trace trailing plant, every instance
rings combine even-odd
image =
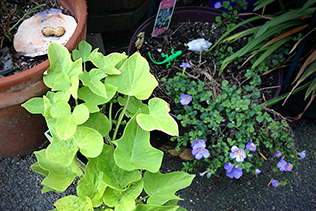
[[[52,90],[42,97],[35,97],[21,105],[33,114],[43,114],[53,139],[47,148],[36,152],[37,162],[30,167],[44,176],[42,193],[50,191],[63,192],[73,182],[76,177],[80,178],[77,188],[77,196],[67,196],[59,200],[54,204],[57,210],[138,210],[182,210],[176,204],[181,198],[173,194],[178,190],[189,186],[194,176],[181,172],[175,172],[164,174],[159,172],[164,153],[152,147],[149,141],[151,130],[159,130],[173,136],[178,136],[178,125],[169,114],[168,104],[161,99],[157,98],[148,99],[158,82],[150,73],[147,61],[137,52],[129,57],[124,54],[115,53],[105,56],[93,49],[86,41],[79,42],[78,50],[72,52],[73,62],[67,49],[56,43],[51,43],[48,48],[48,54],[50,66],[43,78],[44,83]],[[76,162],[78,151],[88,159],[84,173],[80,169]],[[86,69],[86,62],[92,62],[95,67],[88,71]]]
[[[264,112],[264,104],[260,103],[259,99],[261,95],[258,87],[261,83],[260,76],[253,71],[248,70],[245,76],[249,79],[249,83],[239,87],[224,79],[219,87],[223,92],[215,97],[211,89],[211,82],[207,84],[201,81],[189,78],[185,72],[177,73],[175,77],[166,81],[166,87],[169,93],[174,99],[175,104],[172,108],[172,111],[180,122],[185,132],[178,137],[171,138],[171,140],[177,142],[176,150],[180,150],[181,146],[192,147],[192,153],[195,157],[194,161],[185,163],[183,170],[189,172],[198,170],[202,176],[206,174],[209,178],[212,174],[219,175],[224,168],[228,177],[238,179],[243,175],[243,170],[256,174],[260,173],[264,163],[270,163],[273,171],[281,171],[283,179],[277,185],[283,185],[288,183],[288,178],[290,171],[297,169],[298,161],[301,157],[294,147],[288,124],[283,120],[276,121],[266,112]],[[292,168],[280,169],[280,161],[285,162],[284,165],[288,165]],[[275,156],[277,152],[282,152],[282,156]],[[305,151],[302,153],[305,158]]]

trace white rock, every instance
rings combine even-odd
[[[209,49],[212,44],[213,43],[209,42],[203,38],[198,38],[200,39],[193,40],[188,43],[187,44],[188,48],[189,46],[189,50],[196,51],[196,52],[200,52],[200,51],[202,47],[202,51],[205,51]]]

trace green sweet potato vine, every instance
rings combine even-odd
[[[67,49],[56,43],[50,43],[48,50],[48,55],[50,62],[50,66],[43,78],[44,83],[52,90],[42,97],[35,97],[21,105],[33,114],[43,114],[53,139],[48,147],[35,153],[38,161],[31,166],[32,170],[45,176],[42,193],[50,191],[63,192],[73,181],[76,177],[80,178],[77,188],[77,196],[67,196],[59,200],[54,204],[57,210],[120,210],[125,211],[166,210],[176,210],[181,209],[176,204],[180,198],[173,193],[190,185],[195,176],[180,172],[176,172],[165,174],[159,172],[162,160],[163,153],[150,145],[150,131],[159,130],[173,136],[178,136],[178,126],[176,122],[169,114],[169,109],[167,103],[161,99],[157,98],[148,99],[154,89],[158,84],[154,76],[150,74],[147,62],[138,52],[128,57],[124,54],[115,53],[105,56],[96,49],[92,51],[92,47],[83,40],[72,54],[72,59]],[[76,160],[78,151],[88,159],[84,174],[78,166]],[[96,66],[89,71],[86,70],[86,64],[89,60]],[[147,194],[145,203],[140,203],[140,196],[143,191]],[[113,105],[122,106],[114,115]],[[119,138],[119,129],[124,131]],[[148,105],[142,101],[148,100]]]

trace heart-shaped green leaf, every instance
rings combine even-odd
[[[77,189],[77,193],[80,198],[87,196],[92,200],[93,206],[93,207],[97,207],[101,205],[102,203],[102,197],[104,192],[106,188],[106,184],[102,181],[102,177],[103,173],[98,171],[97,166],[97,160],[95,159],[90,159],[87,164],[85,169],[85,173],[78,183]]]
[[[70,164],[69,162],[75,157],[78,150],[85,156],[89,158],[93,158],[97,156],[101,153],[103,146],[103,138],[99,132],[89,127],[82,126],[78,126],[74,135],[70,138],[66,140],[62,140],[57,137],[52,133],[53,139],[52,143],[48,146],[47,151],[47,157],[48,159],[59,163],[66,166]]]
[[[58,200],[54,205],[59,211],[94,211],[94,209],[90,198],[88,197],[79,198],[73,195],[68,195],[70,196],[67,196]]]
[[[105,83],[108,83],[114,86],[118,87],[118,92],[127,95],[134,96],[139,99],[142,100],[148,99],[154,89],[158,84],[155,78],[149,71],[149,67],[148,63],[145,58],[143,58],[140,54],[136,52],[126,60],[122,66],[118,69],[121,71],[121,75],[112,75],[107,77]]]
[[[111,127],[110,123],[108,119],[103,113],[98,112],[96,113],[91,113],[89,119],[82,125],[84,126],[92,128],[96,130],[104,137],[110,132],[111,128]]]
[[[144,169],[153,172],[157,172],[161,165],[163,154],[163,152],[151,146],[149,141],[150,133],[151,132],[145,131],[136,124],[136,117],[132,117],[126,126],[124,130],[123,136],[118,140],[112,143],[117,145],[114,153],[114,157],[116,162],[118,166],[126,170],[131,171],[137,169]]]
[[[135,203],[136,198],[140,195],[143,189],[143,181],[141,180],[139,181],[128,188],[122,195],[119,200],[117,205],[115,206],[115,210],[118,211],[134,211],[136,206]]]
[[[167,103],[163,100],[159,98],[152,98],[148,103],[149,110],[149,114],[138,114],[137,117],[137,122],[142,129],[147,131],[158,130],[163,131],[168,134],[174,136],[178,136],[178,126],[176,122],[169,114],[170,109],[169,108]]]
[[[101,53],[97,52],[90,55],[90,57],[89,57],[92,63],[104,73],[110,75],[116,74],[114,75],[120,74],[120,72],[116,67],[117,64],[123,60],[124,60],[128,57],[126,55],[118,53],[112,53],[106,56],[105,56]]]
[[[46,70],[48,74],[43,76],[43,80],[46,85],[54,90],[62,90],[61,89],[60,84],[65,84],[68,80],[68,83],[73,76],[75,76],[74,78],[78,80],[78,76],[82,71],[82,65],[81,67],[82,61],[78,60],[74,62],[72,62],[68,49],[59,44],[52,42],[48,47],[48,52],[47,52],[49,59],[50,63],[50,67]],[[63,73],[69,77],[64,77],[64,79],[66,79],[65,83],[54,79]],[[55,83],[59,84],[57,89]]]
[[[107,98],[106,93],[105,85],[100,80],[104,78],[105,78],[106,75],[101,70],[97,69],[93,69],[88,72],[85,71],[80,74],[79,77],[82,82],[84,86],[89,87],[91,91],[98,95],[102,97]]]
[[[156,205],[162,205],[166,203],[167,201],[172,200],[181,200],[181,198],[175,195],[174,196],[175,192],[181,189],[188,187],[191,183],[195,175],[190,175],[184,172],[174,172],[166,174],[163,174],[159,172],[155,173],[153,173],[146,171],[143,178],[144,182],[144,189],[149,196],[147,203],[149,204]]]
[[[36,97],[32,98],[21,105],[23,107],[29,112],[33,114],[43,114],[44,110],[44,102],[42,97]]]
[[[73,60],[77,60],[81,58],[82,58],[82,62],[86,62],[89,61],[89,56],[94,53],[98,51],[100,49],[98,48],[94,49],[91,53],[92,47],[92,46],[84,40],[82,40],[78,45],[78,49],[74,49],[72,52],[72,56]]]
[[[89,118],[89,111],[87,107],[85,105],[81,104],[75,107],[73,111],[73,113],[71,113],[69,104],[67,102],[63,101],[60,100],[53,104],[50,109],[50,114],[53,118],[57,119],[56,126],[56,132],[60,139],[65,140],[69,138],[75,133],[77,126],[77,125],[82,124]]]
[[[108,102],[112,99],[115,94],[118,88],[107,84],[105,84],[106,89],[106,94],[107,98],[101,96],[96,94],[93,92],[87,87],[83,87],[79,89],[78,93],[78,97],[83,100],[84,100],[84,103],[83,104],[88,107],[90,113],[92,113],[99,112],[99,108],[98,105],[100,105],[104,104]]]
[[[62,165],[57,162],[54,162],[47,159],[46,154],[46,149],[42,149],[44,150],[34,152],[37,158],[37,163],[36,163],[31,166],[32,170],[44,175],[46,177],[42,182],[42,184],[53,189],[61,192],[65,191],[67,187],[71,184],[76,176],[81,176],[82,172],[80,168],[77,165],[75,159],[72,159],[70,165],[66,167]]]
[[[114,150],[112,146],[104,145],[102,153],[96,158],[98,161],[98,170],[102,172],[103,172],[103,180],[106,184],[114,189],[121,191],[123,191],[127,185],[128,185],[141,179],[141,173],[139,170],[127,171],[122,169],[116,165],[113,155]]]

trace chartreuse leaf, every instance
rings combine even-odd
[[[21,105],[23,107],[29,112],[33,114],[43,114],[44,110],[44,102],[42,97],[35,97],[33,98],[32,98],[27,101]]]
[[[157,205],[143,204],[138,204],[136,207],[135,211],[174,211],[178,210],[179,206],[161,206]]]
[[[128,123],[126,126],[122,137],[116,141],[112,142],[117,146],[114,153],[114,157],[117,164],[120,168],[130,171],[137,169],[143,169],[147,170],[151,172],[157,172],[161,165],[163,154],[163,152],[151,146],[149,140],[150,132],[144,130],[138,125],[136,121],[135,115]]]
[[[89,87],[91,91],[98,95],[102,97],[107,98],[105,85],[100,80],[106,77],[106,74],[101,71],[102,70],[97,69],[93,69],[89,71],[90,72],[85,71],[80,74],[79,77],[82,82],[84,86]]]
[[[43,185],[55,190],[61,192],[65,191],[67,187],[71,184],[76,176],[81,176],[82,172],[80,168],[77,165],[75,159],[71,159],[71,164],[68,166],[64,166],[58,163],[59,162],[54,162],[47,159],[46,154],[46,149],[42,149],[44,150],[34,152],[36,156],[37,160],[37,162],[30,167],[34,171],[44,175],[46,177],[42,182]]]
[[[82,40],[78,45],[78,49],[74,49],[72,52],[72,56],[73,60],[77,60],[81,58],[82,58],[82,62],[86,62],[89,61],[89,56],[94,53],[98,51],[100,49],[98,48],[94,49],[91,53],[92,47],[92,46],[84,40]]]
[[[125,115],[130,118],[133,116],[138,112],[145,113],[149,113],[148,106],[145,104],[140,100],[134,97],[130,97],[127,107]],[[124,98],[120,97],[118,99],[119,104],[122,106],[124,106],[126,102],[127,96],[124,96]]]
[[[111,75],[106,78],[105,83],[108,83],[114,86],[118,87],[118,92],[127,95],[134,96],[139,99],[142,100],[148,99],[154,89],[158,84],[155,78],[149,71],[149,67],[148,63],[145,58],[143,58],[140,54],[136,52],[126,60],[120,68],[121,74],[119,75]]]
[[[95,113],[91,113],[89,119],[82,125],[85,126],[92,128],[96,130],[104,137],[110,132],[111,128],[111,126],[108,118],[102,113],[99,112]]]
[[[89,118],[89,111],[87,107],[85,105],[81,104],[75,107],[72,114],[69,104],[66,102],[61,100],[56,102],[51,106],[50,110],[50,114],[53,118],[57,119],[56,126],[55,124],[57,135],[58,135],[60,139],[65,140],[69,138],[75,133],[77,126],[77,125],[82,124]]]
[[[92,63],[104,73],[108,75],[117,75],[121,73],[116,67],[117,64],[123,60],[124,60],[128,57],[124,54],[116,53],[112,53],[106,56],[105,56],[101,53],[97,52],[90,55],[89,59],[90,59]]]
[[[119,200],[124,192],[124,190],[119,191],[119,190],[114,189],[110,187],[107,187],[104,192],[103,197],[103,202],[109,207],[114,207],[118,204]]]
[[[147,203],[154,205],[161,205],[165,204],[168,200],[181,200],[181,198],[173,194],[179,190],[188,187],[191,183],[195,175],[190,175],[184,172],[174,172],[166,174],[163,174],[159,172],[153,173],[146,171],[143,177],[144,183],[144,190],[149,196]]]
[[[139,180],[141,181],[136,182],[125,191],[120,198],[117,205],[115,207],[115,211],[134,211],[136,206],[135,204],[135,200],[141,193],[143,189],[143,180]]]
[[[168,134],[174,136],[178,136],[178,126],[176,122],[169,114],[170,109],[165,101],[159,98],[153,98],[148,101],[149,114],[146,114],[142,113],[137,115],[137,122],[140,127],[144,130],[147,131],[158,130],[163,131]]]
[[[78,126],[73,136],[66,140],[62,140],[57,137],[56,138],[52,132],[53,138],[53,142],[48,146],[47,151],[47,158],[56,162],[58,162],[65,166],[69,165],[69,161],[71,161],[75,156],[78,150],[85,156],[89,158],[93,158],[97,156],[101,153],[103,145],[103,138],[99,132],[89,127],[82,126]]]
[[[50,62],[50,66],[47,70],[47,75],[44,75],[43,78],[44,83],[53,90],[63,90],[67,89],[72,86],[72,84],[79,84],[75,81],[79,80],[78,76],[82,71],[81,60],[79,60],[72,62],[70,55],[67,49],[61,45],[53,42],[48,46],[48,52],[47,52]],[[61,85],[65,86],[63,89]],[[61,83],[61,79],[63,80]],[[68,85],[66,85],[67,83],[68,81]]]
[[[140,180],[142,176],[141,177],[141,173],[139,170],[127,171],[119,167],[115,162],[113,155],[114,151],[113,147],[110,146],[105,144],[102,153],[96,158],[98,162],[97,164],[98,166],[98,170],[102,172],[103,172],[103,182],[105,183],[112,188],[121,191],[123,191],[127,185]]]
[[[93,207],[97,207],[101,205],[103,203],[102,198],[104,192],[107,186],[106,185],[102,180],[102,177],[103,173],[97,170],[97,160],[95,159],[90,159],[87,164],[85,169],[85,173],[78,183],[77,189],[77,193],[80,198],[87,196],[92,200]]]
[[[98,105],[101,105],[106,103],[110,101],[114,96],[117,90],[117,87],[109,85],[110,84],[105,84],[106,95],[107,97],[102,96],[98,95],[93,92],[87,87],[83,87],[79,89],[78,94],[79,98],[85,101],[83,104],[87,106],[89,110],[90,113],[99,112],[99,108]]]
[[[88,197],[79,198],[73,195],[68,195],[70,196],[67,196],[58,200],[54,205],[59,211],[94,211],[92,203],[90,198]]]

